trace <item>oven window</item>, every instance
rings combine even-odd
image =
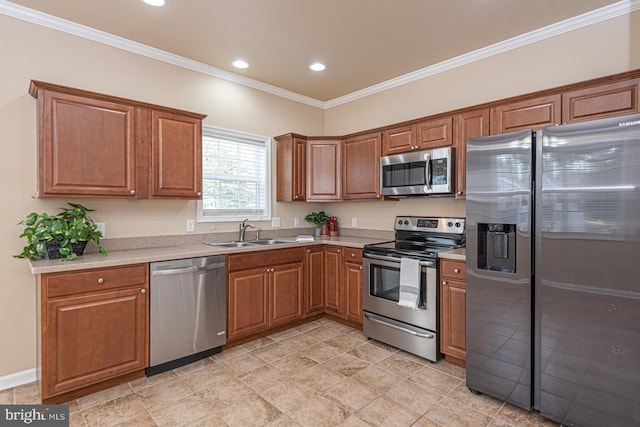
[[[400,269],[373,264],[370,264],[370,295],[376,297],[392,301],[397,303],[399,299],[399,287]],[[426,273],[422,270],[420,292],[418,307],[426,310],[425,291],[427,278]]]
[[[426,161],[420,161],[418,162],[413,162],[383,166],[382,176],[383,187],[398,187],[407,186],[426,185],[425,178]]]

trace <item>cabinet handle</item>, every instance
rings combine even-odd
[[[104,279],[103,277],[99,277],[97,280],[98,285],[99,284],[103,284],[104,283]]]
[[[131,195],[135,195],[136,193],[136,191],[135,190],[131,190],[130,193]]]
[[[454,268],[454,273],[458,273],[461,271],[457,268]]]
[[[142,288],[144,289],[141,289],[141,293],[144,294],[146,293],[146,289]]]
[[[443,281],[442,284],[444,286],[448,285],[447,284],[447,281]]]

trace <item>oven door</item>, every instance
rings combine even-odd
[[[435,260],[421,261],[421,270],[420,293],[418,309],[412,309],[398,305],[399,293],[400,265],[400,259],[396,258],[377,255],[365,254],[363,261],[363,310],[372,313],[436,332],[438,328],[437,302],[437,273]]]

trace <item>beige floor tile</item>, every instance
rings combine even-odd
[[[374,366],[369,366],[369,367],[355,374],[351,378],[360,383],[372,389],[377,394],[381,394],[385,393],[398,384],[402,382],[403,379],[389,372]]]
[[[300,425],[286,415],[282,414],[277,418],[276,419],[265,424],[265,427],[296,427]]]
[[[90,407],[113,400],[117,398],[132,394],[134,389],[127,383],[120,385],[85,396],[77,399],[77,404],[80,410],[84,410]]]
[[[393,346],[372,339],[369,342],[374,345],[387,350],[388,351],[392,353],[395,353],[400,351],[399,349]]]
[[[268,336],[271,339],[276,341],[280,341],[284,339],[289,338],[296,335],[299,335],[301,332],[292,328],[291,329],[287,329]]]
[[[379,397],[355,413],[358,417],[368,423],[375,426],[409,426],[419,418],[419,414],[408,409],[385,397]]]
[[[301,325],[295,326],[297,327],[291,328],[301,333],[303,333],[312,329],[314,329],[320,326],[316,321],[312,321]]]
[[[70,413],[69,420],[69,427],[85,427],[86,425],[83,415],[79,412],[74,412],[76,413]]]
[[[349,354],[356,356],[371,363],[376,363],[390,356],[395,353],[383,348],[370,342],[368,342],[349,351]]]
[[[316,339],[304,334],[300,334],[284,339],[279,342],[286,347],[289,351],[294,352],[300,351],[307,348],[311,347],[319,343]]]
[[[337,348],[321,342],[308,348],[301,350],[296,354],[302,355],[311,359],[319,363],[324,362],[340,354],[341,354],[341,350]]]
[[[237,355],[236,357],[216,361],[233,375],[238,375],[256,368],[265,364],[263,360],[254,355],[250,353],[245,353]]]
[[[13,394],[14,404],[40,404],[41,400],[40,389],[37,381],[13,388]]]
[[[448,374],[464,380],[466,379],[466,372],[465,368],[449,363],[447,363],[443,358],[434,364],[426,364],[433,368],[439,370]]]
[[[369,388],[351,379],[347,379],[341,382],[327,390],[324,394],[326,397],[333,400],[348,410],[352,413],[358,410],[376,398],[376,393]]]
[[[308,369],[292,377],[296,380],[303,386],[307,387],[317,392],[323,392],[347,378],[345,376],[337,372],[333,371],[322,365],[318,365]]]
[[[426,417],[430,420],[444,427],[483,427],[487,425],[492,418],[475,410],[467,406],[446,397],[445,397],[426,413]]]
[[[504,403],[487,395],[477,395],[469,391],[465,383],[463,382],[454,389],[447,397],[476,410],[488,416],[493,417],[497,415],[498,411]]]
[[[426,415],[417,420],[412,426],[413,427],[442,427],[434,421],[430,419],[429,419]]]
[[[317,365],[319,363],[309,357],[299,353],[294,353],[277,360],[277,361],[270,363],[274,366],[278,368],[289,375],[296,375],[302,372],[307,369],[311,368]]]
[[[324,341],[324,343],[332,346],[344,352],[347,352],[359,346],[364,345],[363,341],[352,335],[347,333],[343,333]]]
[[[347,353],[343,353],[333,358],[322,364],[325,367],[329,370],[333,371],[348,377],[352,376],[364,369],[370,366],[369,362]]]
[[[184,397],[194,393],[194,390],[189,386],[187,382],[180,378],[175,378],[157,385],[140,390],[135,393],[137,396],[147,409],[154,410],[161,408]]]
[[[210,357],[208,357],[177,368],[173,370],[178,376],[182,376],[187,375],[194,371],[202,369],[216,362]]]
[[[504,404],[499,410],[495,418],[497,421],[504,421],[511,425],[521,427],[555,427],[559,425],[558,423],[544,418],[537,413],[533,412],[529,412],[515,406],[508,404]]]
[[[202,369],[190,372],[186,375],[179,377],[182,379],[195,391],[200,391],[212,387],[221,382],[231,379],[232,375],[224,368],[215,362]]]
[[[149,414],[145,408],[140,398],[135,395],[127,395],[90,408],[81,412],[88,426],[103,426],[123,424],[134,425],[136,421],[148,418]]]
[[[217,412],[236,399],[248,398],[256,393],[252,389],[235,378],[230,379],[222,382],[208,389],[196,393],[201,399],[211,406],[213,410]]]
[[[340,425],[350,416],[349,412],[340,405],[323,397],[319,397],[293,410],[288,414],[292,419],[302,426],[309,427],[314,427],[318,426],[327,427]]]
[[[351,415],[340,425],[343,427],[369,427],[372,425],[364,421],[355,415]]]
[[[271,344],[272,344],[277,341],[275,341],[268,337],[261,337],[252,341],[242,344],[242,348],[243,347],[249,351],[253,350],[257,348]]]
[[[427,359],[424,358],[420,356],[407,352],[403,350],[399,350],[396,354],[418,363],[422,365],[429,365],[434,366],[435,364]],[[444,361],[444,358],[439,360]]]
[[[287,414],[301,406],[306,405],[320,397],[316,392],[306,387],[301,386],[296,380],[288,380],[276,384],[262,392],[261,395],[263,396],[276,407],[283,412]]]
[[[14,399],[13,395],[14,393],[13,388],[9,388],[11,389],[7,389],[0,391],[0,404],[7,405],[12,404],[14,403],[13,399]]]
[[[343,332],[326,324],[314,329],[308,331],[304,333],[306,335],[319,341],[324,341],[330,339],[339,335],[343,333]]]
[[[239,345],[234,347],[230,348],[212,356],[211,355],[212,359],[219,363],[228,359],[230,359],[249,352],[249,349],[243,345]]]
[[[443,395],[446,395],[459,385],[464,382],[460,379],[427,366],[425,366],[408,379],[423,387]]]
[[[325,324],[341,332],[347,333],[352,331],[355,330],[351,327],[337,322],[331,321]]]
[[[150,413],[154,421],[160,426],[176,427],[181,426],[189,426],[201,419],[207,418],[212,421],[218,417],[209,404],[204,401],[199,395],[189,395],[170,404],[164,407],[153,410]]]
[[[398,353],[395,353],[390,356],[377,363],[376,366],[393,373],[403,378],[407,378],[416,373],[425,366],[424,365],[404,357]]]
[[[150,387],[154,386],[173,379],[177,378],[177,374],[173,371],[167,371],[162,373],[154,375],[150,377],[146,377],[140,378],[129,383],[129,384],[135,392]]]
[[[251,354],[258,357],[262,360],[268,363],[271,363],[281,358],[290,354],[292,351],[280,342],[274,342],[268,345],[262,346],[252,350]]]
[[[422,415],[428,411],[438,402],[444,397],[434,392],[428,392],[416,384],[410,381],[404,380],[390,389],[389,391],[385,393],[385,397],[412,411]]]
[[[216,410],[217,414],[223,419],[225,423],[231,427],[239,427],[262,426],[275,420],[282,415],[282,412],[262,397],[255,393],[248,397],[232,400],[224,407]]]
[[[81,410],[77,400],[73,400],[69,402],[64,403],[69,407],[69,413],[72,414]]]
[[[283,381],[289,378],[289,374],[285,373],[276,367],[271,365],[264,365],[250,371],[248,371],[236,377],[255,391],[259,393],[265,390],[275,384]]]

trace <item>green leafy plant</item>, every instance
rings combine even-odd
[[[330,217],[330,216],[325,213],[324,211],[321,211],[317,213],[316,212],[312,212],[309,214],[305,216],[305,221],[315,224],[318,227],[320,227],[322,223],[329,221]]]
[[[22,252],[14,257],[35,260],[43,258],[47,244],[54,242],[59,246],[58,250],[61,261],[69,261],[79,256],[73,250],[75,245],[84,242],[95,241],[98,245],[102,236],[94,221],[86,214],[93,211],[80,204],[68,203],[71,208],[63,208],[58,215],[51,215],[44,213],[39,214],[35,212],[28,214],[26,218],[18,223],[25,226],[24,230],[20,236],[26,239],[27,243]],[[98,246],[99,252],[104,255],[108,254],[103,247]]]

